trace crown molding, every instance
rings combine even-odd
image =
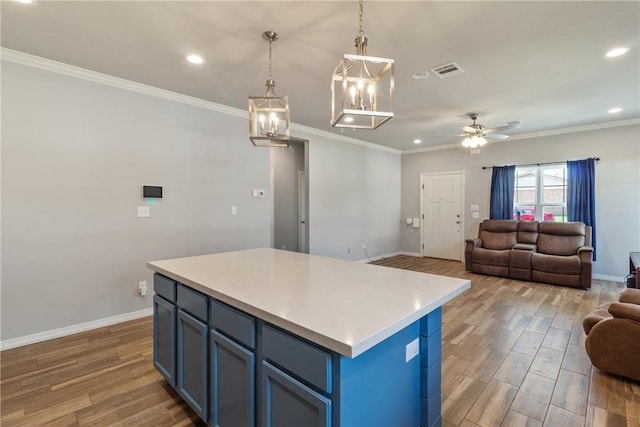
[[[0,59],[19,64],[41,69],[52,72],[109,86],[184,104],[240,118],[248,118],[248,111],[216,103],[198,98],[143,84],[79,67],[14,50],[0,47]],[[309,134],[377,150],[400,154],[401,150],[396,149],[310,127],[292,123],[291,129]]]
[[[515,141],[543,137],[582,132],[625,126],[636,125],[640,124],[640,118],[635,118],[623,120],[605,122],[594,124],[556,129],[542,131],[510,136],[508,140],[490,141],[492,140],[486,141],[489,143],[498,143],[508,141]],[[449,143],[451,144],[446,144],[421,148],[402,150],[402,154],[411,154],[457,148],[461,146],[459,143]]]

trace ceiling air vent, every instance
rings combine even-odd
[[[440,78],[446,78],[455,75],[460,74],[465,72],[460,65],[455,62],[450,63],[446,64],[429,69]]]

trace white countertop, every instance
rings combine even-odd
[[[149,268],[293,333],[350,358],[355,357],[441,306],[470,287],[470,280],[460,279],[273,249],[265,248],[148,262]]]

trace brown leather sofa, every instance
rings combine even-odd
[[[621,294],[618,303],[605,304],[600,306],[583,319],[583,328],[586,335],[585,349],[593,365],[601,371],[618,375],[640,381],[640,365],[637,358],[640,353],[640,289],[626,289]]]
[[[571,223],[504,220],[485,220],[480,224],[478,238],[466,240],[465,257],[465,266],[467,271],[517,279],[569,286],[586,289],[591,287],[592,263],[591,228],[580,221]]]

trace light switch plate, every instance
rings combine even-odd
[[[479,205],[477,204],[473,204],[471,205],[470,206],[470,210],[473,211],[479,211]]]
[[[150,207],[148,206],[138,206],[137,209],[137,216],[141,218],[146,217],[150,217]]]
[[[474,211],[473,213],[472,211],[472,217],[477,219],[478,217],[479,219],[479,212]]]

